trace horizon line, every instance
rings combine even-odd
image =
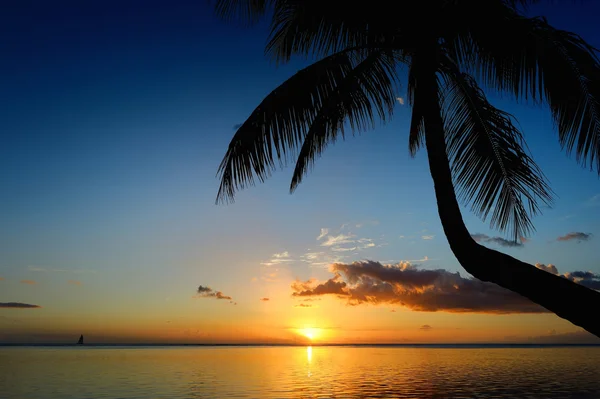
[[[86,347],[135,346],[152,346],[156,347],[165,346],[190,346],[213,347],[495,347],[509,347],[513,346],[524,347],[546,347],[569,346],[600,346],[600,343],[548,343],[514,342],[510,343],[502,342],[476,343],[303,343],[305,344],[297,343],[87,343],[83,345],[72,343],[0,343],[0,347],[13,346],[63,346]]]

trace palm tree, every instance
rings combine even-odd
[[[296,159],[290,191],[294,191],[329,143],[343,137],[349,129],[353,134],[371,128],[377,119],[388,120],[394,109],[400,66],[407,68],[408,99],[413,111],[408,142],[411,155],[425,145],[442,225],[454,256],[468,272],[480,280],[492,282],[523,296],[600,337],[600,319],[587,310],[600,308],[600,293],[475,243],[462,219],[457,196],[484,220],[490,217],[492,227],[508,233],[514,241],[533,232],[531,217],[539,212],[541,205],[551,205],[553,194],[543,174],[527,152],[523,137],[512,116],[489,103],[482,89],[511,94],[515,99],[548,105],[556,122],[560,143],[566,152],[574,153],[581,164],[600,171],[600,63],[595,49],[576,34],[552,28],[544,18],[525,18],[523,8],[535,0],[422,0],[403,5],[400,14],[394,1],[372,0],[366,4],[337,0],[215,0],[216,14],[251,24],[268,14],[272,19],[266,54],[282,64],[295,55],[313,56],[320,59],[291,77],[267,96],[235,133],[219,169],[221,183],[216,202],[232,201],[237,191],[268,177],[274,169]]]

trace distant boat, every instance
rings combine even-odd
[[[83,339],[83,335],[81,335],[77,343],[78,345],[82,345],[84,344]]]

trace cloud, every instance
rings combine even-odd
[[[545,271],[565,278],[571,281],[575,282],[588,288],[596,290],[600,290],[600,275],[590,271],[579,271],[567,272],[563,274],[559,274],[558,270],[555,265],[550,264],[546,265],[538,263],[536,263],[535,266],[540,269]]]
[[[261,298],[260,300],[265,302],[270,300],[270,298],[266,297]]]
[[[232,297],[224,294],[220,291],[213,290],[213,289],[207,286],[200,285],[197,289],[197,293],[196,298],[215,298],[221,300],[228,300],[232,301]]]
[[[329,232],[329,229],[327,228],[321,228],[320,230],[320,234],[318,235],[316,239],[319,240],[320,240],[326,236]]]
[[[523,247],[524,243],[528,241],[525,237],[521,237],[519,241],[520,242],[508,240],[501,237],[491,237],[485,234],[475,233],[470,236],[477,242],[482,243],[488,243],[494,245],[499,245],[505,247]]]
[[[400,105],[404,105],[405,103],[404,99],[401,97],[397,97],[396,99]]]
[[[67,283],[73,285],[81,286],[82,284],[82,282],[77,280],[68,280]]]
[[[33,285],[37,284],[37,282],[33,280],[21,280],[20,283],[24,284]]]
[[[285,252],[278,253],[274,253],[271,257],[271,259],[266,262],[262,262],[261,265],[266,266],[272,266],[286,263],[295,261],[293,259],[292,260],[288,251],[283,251]]]
[[[86,269],[55,269],[33,266],[28,266],[28,271],[32,272],[49,273],[70,273],[83,274],[85,273],[96,274],[96,270]]]
[[[311,308],[314,306],[311,304],[301,303],[293,306],[296,308]]]
[[[576,240],[577,242],[586,241],[590,240],[591,239],[593,235],[590,233],[576,232],[572,232],[562,236],[558,237],[556,241],[567,241]]]
[[[233,130],[237,130],[244,124],[240,123],[238,124],[233,125]]]
[[[350,305],[371,304],[375,305],[384,304],[400,305],[415,311],[434,312],[438,311],[462,313],[488,313],[499,314],[522,313],[545,313],[547,310],[525,298],[495,284],[461,276],[442,269],[432,270],[419,269],[414,265],[404,262],[393,265],[384,265],[379,262],[367,260],[348,264],[340,263],[333,264],[330,270],[335,276],[323,283],[313,279],[303,282],[297,281],[292,284],[292,296],[305,297],[331,295],[343,300]]]
[[[340,234],[336,236],[334,236],[328,235],[325,241],[320,244],[321,246],[328,247],[332,247],[330,246],[345,244],[354,242],[354,238],[355,236],[350,234],[346,235],[347,234]]]
[[[341,281],[341,275],[337,272],[336,275],[332,278],[323,283],[313,284],[315,280],[313,279],[303,282],[297,281],[292,284],[293,296],[316,296],[330,294],[343,295],[347,295],[345,290],[347,285],[344,281]]]
[[[597,194],[593,196],[586,201],[586,205],[591,206],[596,206],[600,205],[600,194]]]
[[[425,331],[430,331],[432,328],[432,326],[425,324],[427,325],[423,325],[418,329]]]
[[[6,280],[2,277],[0,277],[0,281]]]
[[[37,305],[23,303],[15,302],[9,302],[5,303],[0,303],[0,308],[21,309],[30,309],[41,308],[41,306]]]
[[[434,239],[435,236],[433,235],[424,235],[420,237],[424,240],[430,240]]]
[[[545,265],[545,264],[536,263],[535,266],[540,269],[555,275],[558,275],[558,271],[556,267],[552,264]]]

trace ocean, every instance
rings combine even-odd
[[[319,346],[308,347],[179,346],[72,346],[42,347],[0,347],[0,397],[10,399],[92,399],[115,398],[123,399],[246,398],[484,398],[600,398],[600,347],[448,346]]]

